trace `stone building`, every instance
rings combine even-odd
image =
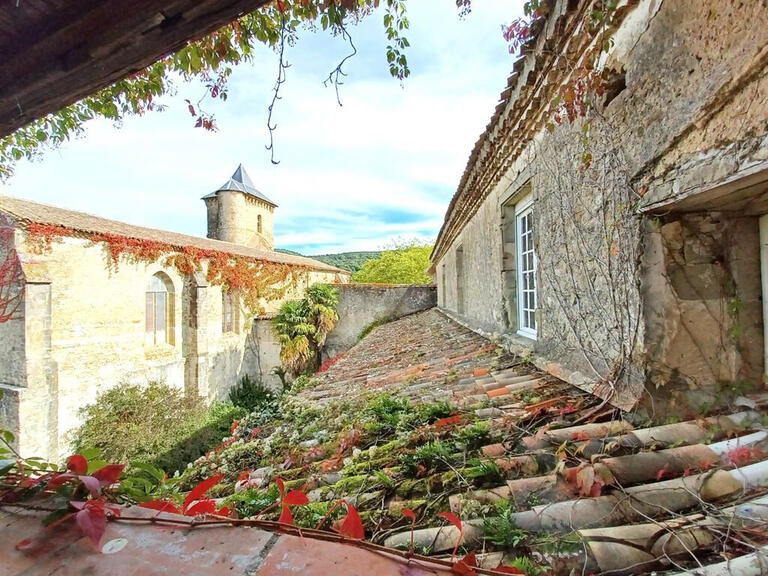
[[[440,306],[471,326],[491,334],[544,369],[627,409],[639,404],[658,417],[682,405],[702,407],[750,388],[762,389],[765,368],[764,297],[768,284],[768,33],[768,5],[764,2],[699,2],[695,0],[634,0],[611,3],[559,0],[542,3],[542,17],[532,25],[491,121],[475,146],[446,216],[432,256]],[[590,78],[601,82],[601,91],[588,92]]]
[[[204,199],[208,212],[208,239],[141,227],[0,195],[0,228],[10,232],[0,247],[0,262],[17,262],[16,287],[5,287],[6,293],[16,290],[20,305],[9,321],[0,323],[0,426],[15,432],[22,453],[55,459],[67,450],[66,433],[78,424],[78,409],[93,401],[98,392],[122,382],[161,380],[209,401],[223,396],[244,374],[268,380],[272,368],[279,364],[279,349],[267,318],[285,299],[300,296],[307,285],[316,282],[347,282],[348,273],[314,260],[273,251],[273,216],[275,205],[254,187],[241,165],[226,184]],[[221,278],[210,278],[214,260],[236,269],[242,263],[266,278],[279,278],[286,285],[269,299],[261,298],[256,319],[237,290],[223,290]],[[181,256],[197,255],[200,268],[190,271],[178,263]]]

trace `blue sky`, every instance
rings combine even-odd
[[[205,209],[200,197],[223,184],[241,161],[257,187],[279,205],[275,219],[276,245],[307,254],[378,249],[396,238],[434,239],[474,144],[490,118],[512,64],[499,28],[517,15],[521,3],[504,0],[474,0],[472,13],[460,21],[453,0],[411,0],[408,5],[410,23],[408,57],[412,75],[402,85],[388,74],[381,10],[350,30],[359,54],[349,62],[339,108],[334,90],[321,82],[349,49],[339,37],[305,31],[286,55],[291,66],[275,113],[277,166],[271,164],[267,150],[266,114],[277,66],[277,56],[267,48],[259,50],[253,63],[237,67],[232,74],[227,102],[209,102],[206,108],[216,114],[219,131],[211,134],[194,128],[183,98],[199,99],[200,87],[180,84],[177,95],[167,98],[168,111],[126,120],[119,128],[108,122],[93,121],[83,136],[33,162],[20,162],[13,178],[0,186],[0,194],[16,196],[138,224],[205,236]]]

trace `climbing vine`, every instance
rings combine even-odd
[[[33,251],[39,254],[50,252],[54,243],[62,242],[64,237],[76,237],[88,239],[94,245],[101,244],[105,252],[107,268],[113,272],[117,270],[121,261],[133,264],[152,264],[158,262],[163,266],[174,269],[181,275],[186,276],[205,271],[207,280],[211,285],[220,286],[227,291],[237,291],[242,298],[244,307],[252,316],[264,314],[264,303],[280,299],[305,276],[308,270],[306,266],[274,262],[215,250],[203,249],[192,246],[177,246],[159,241],[134,238],[116,234],[83,232],[58,225],[28,223],[26,227],[27,239]]]

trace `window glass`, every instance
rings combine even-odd
[[[534,247],[533,214],[533,208],[530,202],[520,202],[521,209],[517,210],[516,221],[516,231],[518,251],[518,304],[519,332],[524,335],[535,338],[537,329],[535,312],[537,304],[536,285],[536,272],[537,262]]]

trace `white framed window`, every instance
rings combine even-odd
[[[174,323],[175,315],[175,302],[173,285],[168,276],[162,273],[157,273],[150,278],[146,290],[146,326],[147,344],[152,345],[167,344],[174,345],[175,337]]]
[[[536,339],[537,333],[536,311],[537,305],[537,290],[536,281],[537,261],[534,244],[534,225],[532,196],[528,195],[518,203],[515,210],[516,225],[517,265],[517,283],[518,333],[529,338]]]

